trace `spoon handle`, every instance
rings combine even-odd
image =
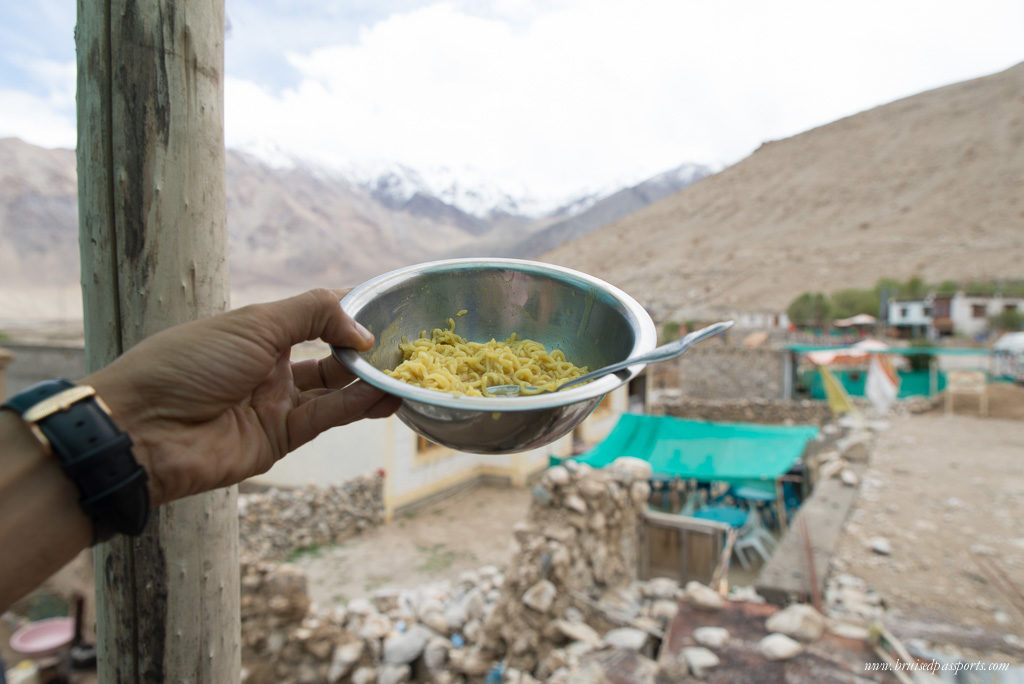
[[[723,332],[734,325],[734,321],[726,321],[714,324],[690,333],[679,339],[656,348],[648,353],[626,359],[620,362],[606,366],[592,372],[566,382],[559,386],[556,391],[560,391],[572,386],[578,385],[640,363],[651,363],[670,359],[680,355],[695,343]]]

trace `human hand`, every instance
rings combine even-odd
[[[342,291],[314,290],[288,299],[247,307],[170,328],[143,341],[106,367],[84,379],[110,407],[115,423],[132,437],[135,457],[148,472],[152,505],[234,483],[268,470],[278,459],[329,428],[362,419],[388,416],[398,409],[400,400],[358,380],[333,357],[290,363],[290,347],[302,341],[320,339],[335,345],[365,350],[373,346],[373,336],[343,312],[339,303]]]

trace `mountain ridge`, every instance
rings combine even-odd
[[[746,159],[675,194],[542,255],[542,259],[600,276],[633,294],[660,319],[712,318],[740,311],[781,311],[800,292],[873,286],[879,278],[919,276],[929,281],[1022,277],[1024,270],[1024,169],[1024,63],[999,73],[931,90],[855,114],[786,139],[767,142]]]

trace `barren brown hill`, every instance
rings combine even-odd
[[[600,230],[545,254],[544,259],[595,274],[627,290],[651,308],[657,318],[680,320],[735,311],[781,310],[803,290],[830,292],[847,287],[871,287],[882,277],[907,278],[915,274],[929,281],[1024,276],[1024,67],[1023,63],[1001,73],[933,90],[866,111],[787,139],[767,143],[742,162]]]

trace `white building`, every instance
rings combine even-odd
[[[887,314],[887,323],[897,337],[910,338],[922,338],[928,336],[932,321],[932,303],[930,297],[925,299],[901,300],[894,300],[889,303]]]
[[[265,474],[253,479],[260,484],[280,486],[337,485],[357,475],[380,470],[385,472],[384,502],[387,519],[391,519],[395,511],[473,482],[491,479],[509,483],[513,486],[525,486],[531,477],[547,467],[550,454],[561,457],[572,455],[574,438],[586,444],[596,444],[610,432],[621,414],[630,410],[630,391],[626,385],[612,392],[574,432],[544,447],[521,453],[504,455],[484,455],[463,453],[433,444],[420,437],[393,416],[385,419],[365,420],[327,431],[278,462]],[[642,375],[633,381],[635,387],[647,388]]]
[[[988,332],[990,328],[989,319],[1006,311],[1015,311],[1024,312],[1024,297],[1007,297],[999,295],[969,295],[961,292],[951,295],[936,295],[932,298],[933,308],[933,320],[931,326],[931,335],[936,336],[957,334],[972,337]]]

